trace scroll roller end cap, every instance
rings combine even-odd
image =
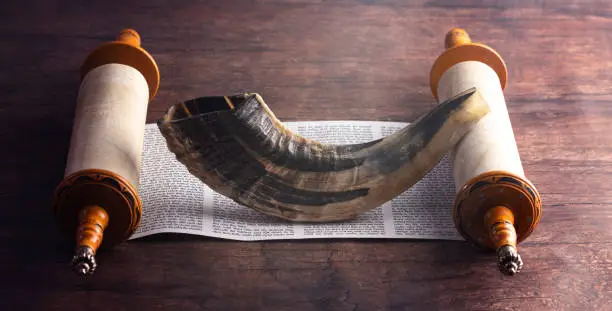
[[[95,258],[94,251],[90,247],[86,246],[79,246],[76,250],[71,263],[73,271],[79,276],[84,277],[91,275],[96,270],[97,264]]]
[[[503,274],[511,276],[515,275],[520,272],[523,266],[523,262],[520,255],[514,246],[506,245],[498,249],[497,254],[499,262],[498,266],[500,270]]]

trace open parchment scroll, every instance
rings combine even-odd
[[[352,221],[333,223],[292,223],[269,217],[236,203],[211,190],[188,172],[167,148],[164,140],[155,124],[146,124],[139,191],[143,204],[143,214],[140,226],[130,239],[134,239],[158,233],[181,233],[244,241],[294,239],[333,238],[397,238],[462,240],[453,225],[452,211],[455,194],[451,162],[448,155],[416,185],[401,195]],[[364,142],[386,136],[404,127],[408,123],[379,121],[312,121],[308,122],[283,122],[287,127],[303,136],[327,143],[343,144]]]

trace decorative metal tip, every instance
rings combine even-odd
[[[80,276],[83,277],[93,274],[97,266],[95,259],[93,250],[87,246],[79,246],[76,250],[71,263],[73,271]]]
[[[501,272],[507,275],[513,276],[520,272],[523,266],[523,262],[520,255],[515,247],[509,245],[505,245],[498,249],[497,254],[499,262],[498,265]]]

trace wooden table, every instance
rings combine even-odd
[[[0,2],[0,107],[2,122],[2,207],[0,211],[0,269],[2,310],[461,310],[610,310],[612,301],[612,138],[612,73],[612,4],[605,1],[416,1],[279,1],[43,1],[23,0]],[[462,242],[442,241],[332,240],[244,243],[187,236],[160,236],[126,243],[97,257],[102,265],[93,278],[81,281],[68,269],[72,246],[58,235],[50,209],[51,192],[63,175],[79,82],[78,69],[88,52],[102,42],[110,40],[123,28],[132,27],[141,33],[143,46],[154,55],[163,77],[160,90],[149,110],[147,120],[152,123],[171,103],[193,97],[251,91],[259,92],[283,121],[345,119],[411,121],[435,105],[428,84],[429,68],[443,48],[444,33],[456,26],[467,28],[474,41],[481,41],[497,49],[509,67],[508,106],[526,173],[539,188],[544,202],[544,216],[537,230],[520,248],[527,267],[516,277],[504,277],[497,271],[492,254],[478,252]]]

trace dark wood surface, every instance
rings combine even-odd
[[[461,310],[611,310],[612,303],[612,135],[608,132],[612,125],[612,5],[606,1],[332,1],[62,1],[0,1],[0,98],[2,183],[0,217],[0,310]],[[70,245],[57,234],[50,208],[51,192],[63,175],[78,86],[78,69],[89,50],[113,38],[123,27],[132,27],[141,33],[144,47],[156,58],[162,75],[160,91],[149,109],[148,122],[156,120],[171,103],[197,96],[252,91],[260,92],[280,119],[285,121],[339,119],[411,121],[434,105],[428,86],[429,68],[442,49],[444,34],[455,25],[466,28],[475,40],[490,44],[504,57],[509,68],[508,107],[526,172],[542,194],[545,214],[537,230],[520,248],[527,267],[516,277],[500,276],[491,253],[479,252],[461,242],[439,241],[333,240],[244,243],[185,236],[162,236],[126,243],[99,255],[101,266],[96,276],[83,282],[69,271]]]

